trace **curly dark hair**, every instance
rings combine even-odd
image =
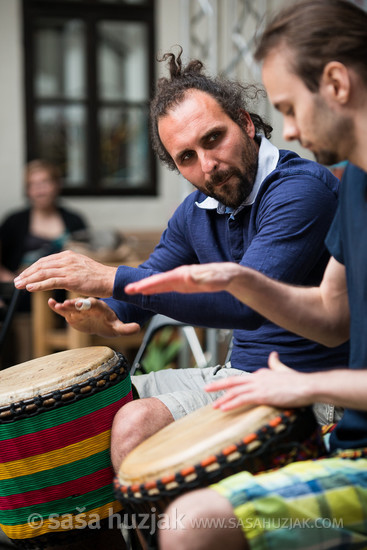
[[[194,89],[202,91],[212,96],[220,105],[223,110],[235,123],[239,125],[241,109],[248,111],[256,129],[256,133],[261,133],[269,139],[273,128],[264,121],[258,114],[249,112],[247,106],[249,100],[255,100],[259,93],[265,94],[264,89],[253,85],[243,85],[236,81],[218,77],[210,77],[204,73],[204,64],[199,60],[192,60],[183,68],[181,59],[183,51],[181,47],[178,56],[170,52],[163,55],[159,62],[168,61],[169,77],[163,77],[158,80],[156,91],[150,107],[150,128],[153,148],[162,162],[171,170],[177,170],[175,163],[161,142],[158,130],[158,121],[172,109],[181,103],[187,90]]]

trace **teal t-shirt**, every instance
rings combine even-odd
[[[354,369],[367,369],[367,363],[367,173],[349,163],[344,173],[341,184],[338,209],[325,242],[332,256],[346,267],[346,272],[351,319],[350,330],[350,347],[349,368]],[[346,409],[343,417],[336,429],[332,432],[330,440],[331,449],[367,447],[367,412],[350,409]]]

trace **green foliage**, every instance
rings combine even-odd
[[[146,373],[174,367],[176,367],[175,361],[182,347],[182,341],[177,335],[177,331],[172,327],[166,327],[157,333],[147,347],[147,349],[141,361],[141,363]]]

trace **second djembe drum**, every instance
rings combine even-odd
[[[311,408],[288,410],[279,409],[267,406],[250,406],[225,412],[215,409],[208,405],[167,426],[135,448],[124,460],[115,479],[115,489],[117,498],[122,502],[130,517],[130,525],[142,526],[136,531],[145,548],[156,548],[156,532],[160,520],[164,522],[164,510],[176,497],[190,490],[207,486],[239,471],[245,470],[255,473],[279,467],[291,462],[318,457],[325,453],[321,433]]]

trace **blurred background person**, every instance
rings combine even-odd
[[[59,203],[59,197],[62,187],[60,175],[58,168],[50,162],[43,160],[34,160],[26,165],[25,174],[26,195],[29,203],[27,207],[12,213],[3,221],[0,227],[1,262],[0,267],[0,281],[12,281],[20,269],[32,263],[41,257],[61,250],[74,232],[88,228],[86,222],[79,214],[63,207]]]
[[[33,160],[26,165],[24,175],[26,196],[29,203],[26,207],[10,213],[2,222],[0,226],[0,283],[11,283],[20,270],[42,257],[62,250],[75,232],[88,229],[86,220],[79,214],[60,205],[60,197],[62,182],[58,167],[45,160]],[[30,359],[31,355],[30,298],[28,292],[23,292],[18,301],[16,318],[12,324],[13,330],[6,349],[2,354],[3,362],[12,364]],[[3,310],[7,304],[3,302]],[[13,352],[8,348],[13,348]]]

